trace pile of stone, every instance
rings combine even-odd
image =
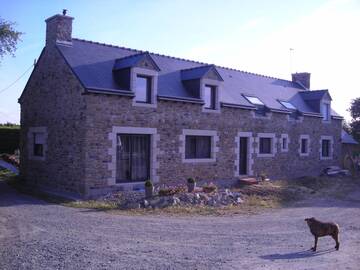
[[[328,176],[347,176],[351,175],[349,171],[347,170],[341,169],[340,167],[336,166],[329,166],[331,167],[327,167],[324,171],[324,174]]]
[[[151,209],[164,208],[174,206],[199,206],[222,207],[232,205],[238,205],[243,203],[242,194],[238,192],[233,192],[228,189],[220,190],[210,193],[206,193],[198,189],[194,192],[183,192],[168,196],[161,196],[157,195],[150,198],[144,198],[144,191],[123,191],[118,193],[114,193],[104,196],[99,200],[116,203],[120,209],[135,209],[142,208]]]

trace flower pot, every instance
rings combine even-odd
[[[189,192],[193,192],[195,190],[196,184],[197,183],[187,183],[188,191]]]
[[[150,186],[150,187],[145,186],[145,197],[147,198],[151,198],[153,196],[154,186]]]

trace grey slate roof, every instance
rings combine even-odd
[[[341,139],[342,139],[342,143],[349,144],[359,144],[353,137],[344,130],[342,130]]]
[[[154,65],[156,69],[156,70],[160,71],[160,69],[157,65],[152,59],[149,53],[147,52],[143,53],[141,53],[124,57],[120,58],[115,60],[115,63],[113,69],[120,69],[125,68],[132,67],[136,66],[139,62],[145,58],[150,58]]]
[[[220,75],[217,71],[215,66],[213,65],[205,65],[199,67],[187,69],[181,71],[181,78],[182,80],[186,80],[199,79],[204,77],[210,70],[214,69],[215,71],[219,76],[219,80],[223,81],[223,80]]]
[[[316,113],[304,100],[301,93],[305,91],[300,85],[291,81],[250,73],[233,69],[216,66],[216,69],[224,81],[223,82],[223,88],[220,94],[220,101],[223,103],[233,104],[242,106],[253,107],[253,105],[244,98],[242,94],[246,94],[255,96],[262,100],[268,108],[283,111],[288,111],[277,100],[290,101],[299,110],[303,112]],[[66,60],[82,83],[86,88],[107,89],[113,91],[120,90],[113,77],[112,70],[116,59],[127,57],[133,55],[137,55],[144,52],[142,51],[87,41],[74,38],[72,46],[56,45]],[[158,95],[182,98],[192,98],[189,93],[184,87],[182,83],[181,70],[196,68],[195,70],[202,71],[203,66],[205,70],[212,65],[153,53],[150,53],[151,57],[160,69],[158,80]],[[334,111],[331,115],[337,115]]]
[[[331,97],[328,91],[329,90],[313,90],[311,91],[303,91],[301,94],[304,100],[317,100],[322,99],[325,95],[329,95],[330,99]]]

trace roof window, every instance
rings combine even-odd
[[[290,110],[296,110],[296,107],[291,103],[287,101],[280,101],[279,99],[280,104],[284,106],[286,108]]]
[[[244,95],[244,96],[248,101],[254,105],[259,105],[264,106],[264,104],[259,98],[251,96]]]

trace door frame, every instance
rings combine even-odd
[[[235,152],[236,157],[235,160],[235,169],[234,173],[235,177],[237,177],[248,176],[253,175],[253,165],[254,161],[253,157],[254,149],[254,140],[252,132],[238,132],[236,137],[235,138],[235,145],[236,143]],[[244,137],[248,138],[247,143],[247,174],[245,175],[240,175],[240,137]]]

